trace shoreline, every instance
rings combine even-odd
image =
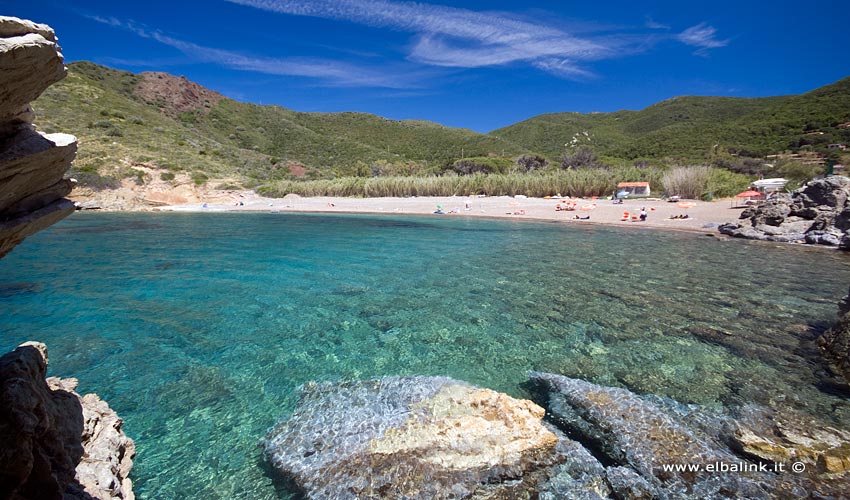
[[[573,211],[556,211],[555,206],[567,198],[536,198],[501,196],[480,196],[473,198],[459,196],[443,197],[385,197],[363,198],[329,197],[304,197],[289,195],[283,198],[267,198],[250,191],[230,191],[211,196],[212,201],[158,206],[140,206],[127,210],[107,208],[97,211],[139,213],[156,212],[195,213],[264,213],[376,215],[497,219],[600,226],[682,232],[707,236],[720,240],[729,240],[734,238],[720,233],[717,229],[721,224],[738,221],[743,208],[735,199],[722,199],[708,202],[704,201],[683,200],[692,206],[684,208],[677,203],[654,198],[625,200],[623,204],[614,204],[612,200],[574,199],[577,209]],[[829,246],[754,240],[746,240],[761,243],[824,250],[836,250]],[[638,213],[645,206],[648,214],[646,221],[633,221],[630,216]],[[458,213],[434,214],[439,205],[446,212],[458,209]],[[688,219],[670,219],[672,215],[688,214]],[[623,220],[624,211],[630,213],[629,221]],[[467,200],[471,202],[468,211],[466,207]],[[577,220],[576,216],[591,218]]]
[[[204,202],[154,207],[138,211],[181,212],[212,212],[227,213],[244,212],[267,213],[317,213],[407,215],[464,218],[478,218],[571,223],[587,225],[608,225],[706,233],[722,236],[716,229],[720,224],[738,221],[741,209],[732,207],[734,201],[724,200],[707,202],[687,200],[692,206],[684,208],[678,204],[651,198],[626,200],[621,204],[615,204],[610,200],[551,198],[516,198],[507,196],[487,197],[410,197],[406,198],[384,197],[369,198],[313,197],[265,198],[250,191],[231,196],[229,201]],[[576,210],[556,210],[556,206],[564,200],[575,204]],[[632,219],[645,206],[648,219],[641,221]],[[671,215],[688,215],[688,219],[670,219]],[[623,220],[625,212],[629,212],[629,220]],[[436,215],[439,206],[445,213]]]

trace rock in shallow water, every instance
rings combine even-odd
[[[290,419],[273,427],[262,443],[267,458],[279,472],[292,479],[310,499],[391,498],[426,499],[449,498],[532,498],[549,476],[558,476],[579,491],[578,484],[587,491],[601,486],[604,493],[603,467],[578,444],[562,438],[541,421],[545,411],[534,403],[443,377],[389,377],[381,379],[333,384],[309,384],[303,387],[299,406]],[[570,470],[551,470],[555,464],[568,462],[567,455],[575,453]]]
[[[47,350],[45,344],[28,342],[0,358],[0,476],[0,498],[16,500],[31,499],[94,500],[133,499],[132,485],[128,477],[135,451],[134,443],[122,431],[123,422],[107,404],[92,394],[81,397],[75,391],[76,379],[45,378],[47,363]]]
[[[606,387],[557,375],[532,372],[531,380],[544,390],[553,422],[579,441],[568,438],[557,428],[541,420],[544,411],[535,404],[443,377],[395,377],[357,382],[309,384],[303,388],[302,400],[290,419],[275,426],[263,441],[267,459],[309,499],[421,499],[430,498],[567,500],[574,499],[714,499],[845,498],[850,488],[850,476],[846,471],[850,433],[839,431],[798,414],[752,407],[722,412],[651,396],[638,396],[624,389]],[[791,460],[805,462],[806,471],[772,469],[774,462],[789,465]]]
[[[633,469],[656,491],[664,491],[669,498],[696,498],[712,496],[724,491],[752,495],[767,495],[756,483],[743,476],[726,477],[709,472],[667,469],[666,467],[686,466],[693,464],[733,463],[740,459],[716,446],[710,437],[684,425],[664,410],[624,389],[604,387],[580,380],[544,373],[531,373],[531,379],[549,391],[549,408],[559,425],[580,436],[580,440],[612,462]],[[635,488],[642,490],[646,487],[635,482]]]
[[[585,381],[546,373],[531,373],[530,378],[543,389],[548,400],[547,409],[559,426],[590,449],[607,465],[606,476],[614,498],[702,499],[749,498],[781,499],[788,498],[846,498],[850,487],[850,474],[846,473],[850,460],[850,433],[833,428],[791,411],[783,412],[757,407],[734,408],[730,413],[720,413],[695,405],[684,405],[652,396],[638,396],[624,389],[599,386]]]
[[[850,384],[850,293],[847,294],[839,304],[839,322],[822,335],[817,341],[823,357],[838,374],[843,378],[845,383]]]

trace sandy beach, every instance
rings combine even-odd
[[[608,224],[632,227],[648,227],[675,230],[716,232],[717,225],[738,220],[742,208],[733,208],[734,202],[729,199],[709,202],[684,200],[690,207],[658,199],[644,199],[626,200],[620,205],[610,200],[574,199],[576,209],[557,211],[556,207],[564,198],[553,199],[513,197],[424,197],[388,198],[298,197],[291,195],[285,198],[266,198],[249,191],[231,196],[227,201],[220,199],[208,202],[158,207],[159,211],[192,212],[261,212],[366,213],[404,215],[431,215],[437,217],[481,217],[526,220],[555,221],[580,224]],[[633,216],[638,215],[643,206],[648,211],[646,221],[633,220]],[[674,219],[670,217],[687,214],[687,219]],[[433,214],[442,207],[443,214]],[[626,211],[630,218],[624,220]]]

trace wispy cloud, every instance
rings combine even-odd
[[[705,55],[709,49],[723,47],[729,44],[729,40],[720,40],[716,38],[717,34],[716,28],[705,23],[701,23],[691,27],[678,34],[676,38],[683,43],[693,46],[698,47],[697,54]]]
[[[524,20],[509,14],[494,12],[478,12],[454,7],[408,2],[394,2],[383,0],[227,0],[233,3],[285,14],[349,21],[369,26],[414,33],[416,37],[408,57],[412,61],[435,66],[466,68],[503,65],[518,62],[523,62],[558,75],[588,75],[587,71],[579,67],[579,62],[609,58],[618,54],[620,42],[614,37],[605,38],[579,37],[541,23]]]
[[[274,75],[308,77],[320,80],[331,86],[360,87],[372,87],[402,89],[417,88],[421,85],[413,83],[423,75],[411,72],[374,70],[353,64],[328,59],[299,57],[277,58],[252,56],[233,51],[203,46],[164,34],[133,22],[98,16],[86,16],[95,21],[132,32],[141,37],[151,39],[174,48],[178,50],[195,61],[211,63],[237,70],[255,72]]]
[[[667,30],[671,29],[671,26],[659,23],[654,20],[649,16],[646,16],[644,25],[648,28],[654,30]]]

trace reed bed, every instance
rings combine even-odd
[[[576,197],[607,196],[613,193],[618,182],[649,181],[653,191],[661,192],[666,169],[652,168],[625,167],[618,169],[581,169],[529,174],[486,174],[429,176],[341,177],[336,179],[301,181],[285,180],[262,186],[257,190],[262,196],[281,197],[291,193],[303,196],[372,197],[445,196],[462,196],[482,194],[490,196],[521,195],[532,197],[554,196],[558,195]],[[725,191],[721,186],[715,186],[718,190]]]

